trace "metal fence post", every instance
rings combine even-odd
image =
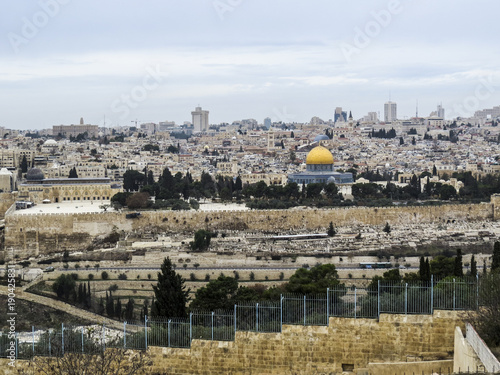
[[[234,329],[235,335],[236,337],[237,325],[237,304],[235,304],[234,307]]]
[[[405,315],[407,314],[408,306],[408,283],[405,283]]]
[[[256,303],[256,332],[259,332],[259,317],[258,312],[259,310],[258,306],[259,308],[259,303]]]
[[[331,289],[327,288],[327,296],[326,300],[327,306],[326,312],[327,326],[329,326],[329,315],[330,317],[329,308],[329,290]]]
[[[303,298],[304,302],[303,310],[304,316],[304,327],[306,324],[306,296],[305,294]]]
[[[378,280],[377,293],[377,301],[378,315],[378,319],[380,319],[381,306],[380,295],[380,280]]]
[[[434,284],[433,279],[433,275],[431,275],[431,307],[430,305],[431,309],[431,315],[433,315],[434,307],[434,301],[433,288]]]
[[[106,349],[105,338],[105,326],[103,322],[102,329],[102,347],[103,353]]]
[[[81,330],[81,334],[82,348],[82,353],[84,353],[84,329],[82,326]]]
[[[191,348],[192,334],[192,317],[193,313],[191,311],[189,318],[190,327],[189,336],[190,342],[190,346]]]
[[[479,309],[479,277],[477,273],[476,276],[476,309]]]
[[[354,293],[354,317],[356,320],[357,316],[357,289],[355,286]]]
[[[126,349],[126,324],[127,324],[125,320],[124,322],[124,329],[123,327],[124,331],[124,337],[123,335],[124,339],[124,349]]]
[[[34,357],[35,347],[34,332],[34,326],[32,326],[32,351]]]
[[[283,322],[283,296],[284,295],[280,294],[280,332],[282,332]]]
[[[50,339],[51,332],[49,328],[48,333],[48,338],[49,354],[49,358],[51,355],[51,337]]]
[[[453,280],[453,311],[455,311],[456,302],[455,298],[456,300],[456,288],[455,277]]]
[[[212,310],[211,319],[211,338],[213,342],[214,339],[214,313]]]
[[[16,331],[15,336],[15,354],[17,360],[18,358],[18,334]]]
[[[64,355],[64,323],[61,323],[61,337],[62,355]]]
[[[170,331],[171,319],[169,319],[167,323],[167,333],[168,339],[167,337],[168,343],[168,347],[172,346],[171,345],[171,336]]]
[[[145,348],[147,351],[148,347],[148,340],[147,331],[148,333],[147,326],[148,319],[146,314],[144,318],[145,319],[145,323],[144,321],[145,327]]]

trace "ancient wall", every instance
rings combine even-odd
[[[6,212],[14,203],[17,197],[17,194],[9,193],[0,193],[0,219],[3,219]]]
[[[369,319],[330,318],[330,327],[305,326],[284,326],[282,334],[237,332],[235,342],[217,342],[194,340],[191,349],[150,348],[154,356],[153,370],[161,373],[176,374],[227,374],[231,373],[246,374],[331,374],[342,373],[342,369],[353,368],[356,373],[380,373],[383,363],[412,362],[406,365],[399,363],[399,369],[410,368],[417,373],[429,374],[431,369],[435,370],[439,367],[448,370],[453,368],[454,332],[456,324],[463,326],[455,312],[436,311],[434,316],[416,315],[382,315],[380,321]],[[441,361],[445,361],[426,364],[422,361]],[[370,363],[379,363],[378,367]]]
[[[454,220],[459,221],[494,220],[494,205],[489,203],[482,204],[376,208],[359,207],[327,209],[278,210],[224,211],[211,212],[189,211],[144,211],[138,219],[126,219],[125,213],[106,212],[91,214],[58,214],[6,215],[5,247],[21,251],[20,256],[54,252],[66,249],[73,250],[83,250],[88,246],[94,236],[109,234],[112,230],[129,232],[149,230],[156,233],[167,232],[193,232],[202,228],[214,230],[239,230],[281,233],[288,231],[306,230],[311,231],[325,231],[330,221],[336,226],[346,226],[358,224],[376,225],[410,223],[441,223]]]

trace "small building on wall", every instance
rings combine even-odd
[[[110,178],[53,178],[45,179],[43,172],[37,168],[33,168],[26,174],[26,181],[18,186],[19,193],[18,200],[30,201],[36,203],[56,203],[74,201],[101,201],[108,200],[117,193],[123,191],[122,186],[111,182]]]

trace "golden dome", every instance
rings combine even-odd
[[[322,165],[329,164],[333,164],[334,160],[332,155],[330,151],[326,148],[322,146],[317,146],[311,150],[307,156],[306,161],[306,165],[312,164],[316,165],[320,164]]]

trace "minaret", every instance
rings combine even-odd
[[[349,127],[352,128],[354,127],[354,123],[352,115],[352,111],[350,111],[348,121]]]
[[[268,151],[269,151],[273,150],[275,146],[274,145],[275,140],[274,135],[274,131],[273,133],[272,128],[270,128],[268,132],[268,148],[267,146]]]

